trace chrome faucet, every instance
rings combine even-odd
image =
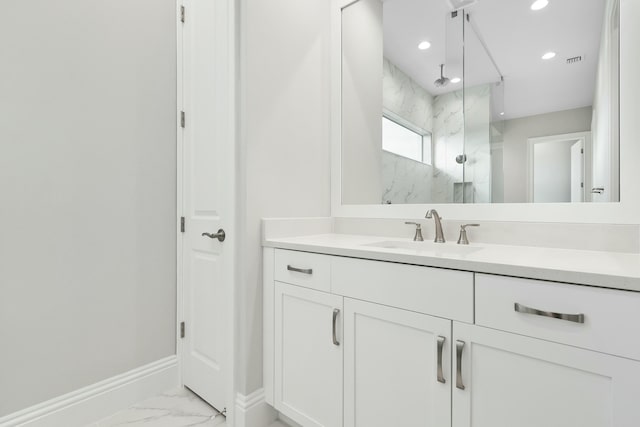
[[[430,209],[426,214],[424,218],[429,219],[433,218],[435,223],[435,236],[434,243],[445,243],[445,240],[442,228],[441,219],[438,213],[435,209]]]

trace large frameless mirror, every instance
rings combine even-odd
[[[515,203],[619,202],[619,0],[358,0],[342,9],[342,62],[341,187],[343,204]]]

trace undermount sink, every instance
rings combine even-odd
[[[442,255],[465,255],[482,250],[482,247],[465,245],[459,245],[455,243],[438,243],[430,242],[408,241],[381,241],[362,245],[365,246],[387,249],[396,249],[409,250],[419,252],[427,252]]]

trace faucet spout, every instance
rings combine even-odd
[[[442,228],[441,218],[438,213],[435,209],[430,209],[426,214],[424,218],[429,219],[433,218],[435,225],[435,236],[434,243],[445,243],[445,240]]]

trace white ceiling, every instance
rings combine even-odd
[[[532,11],[530,7],[533,0],[479,0],[476,4],[465,10],[481,35],[505,79],[504,94],[504,119],[516,118],[592,105],[605,0],[549,0],[549,6],[539,11]],[[444,88],[436,88],[433,83],[439,76],[439,64],[445,62],[445,77],[464,77],[466,87],[499,81],[499,75],[469,24],[465,28],[465,76],[463,76],[462,15],[451,20],[449,2],[445,0],[384,0],[384,55],[433,95],[461,89],[463,83],[449,85]],[[417,50],[418,43],[424,40],[431,42],[431,48],[424,51]],[[567,65],[565,59],[582,55],[582,63]],[[558,53],[554,59],[545,61],[540,57],[549,50]],[[500,105],[500,90],[496,97]]]

